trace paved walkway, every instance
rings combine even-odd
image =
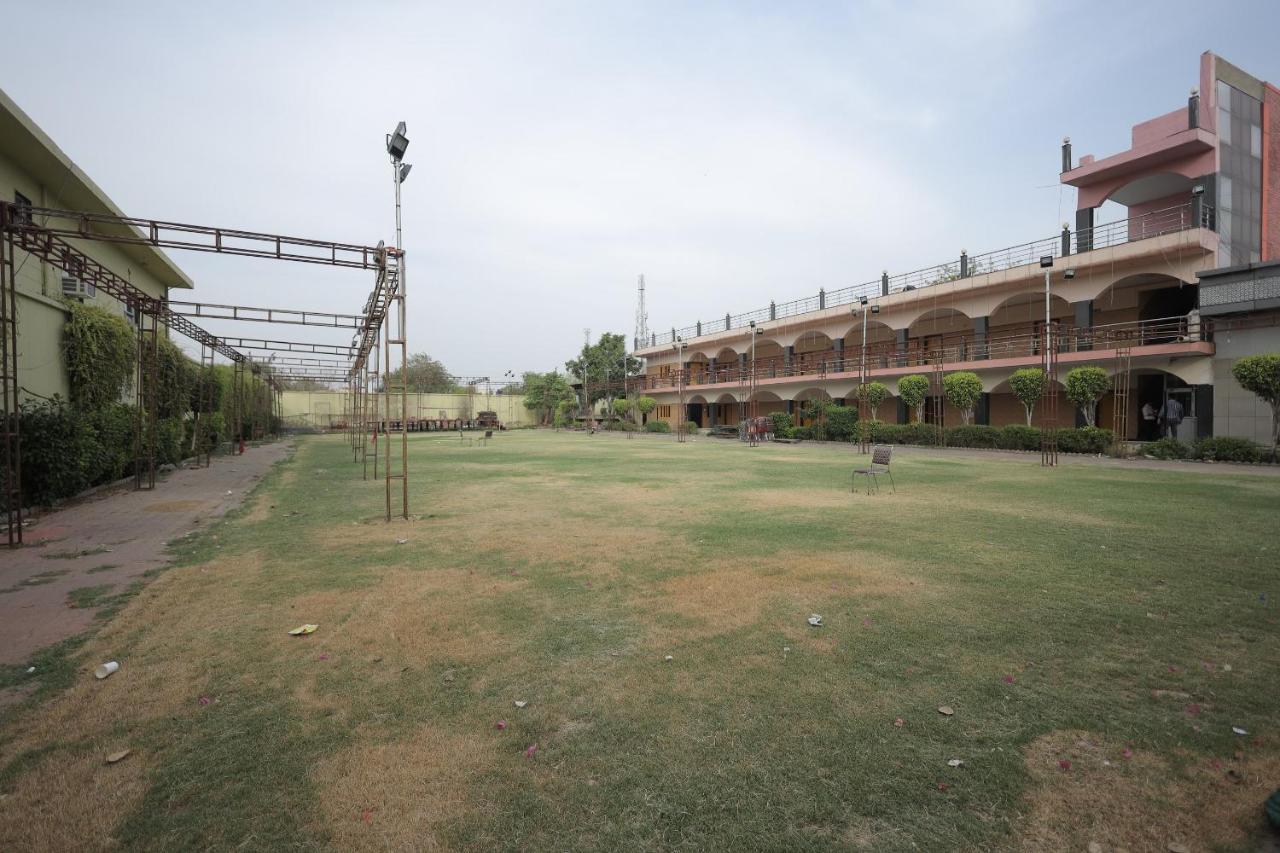
[[[169,564],[166,544],[236,507],[273,464],[284,458],[294,445],[289,440],[250,447],[243,456],[214,458],[211,468],[186,468],[173,471],[158,481],[155,491],[114,490],[47,514],[24,530],[25,547],[11,551],[0,547],[0,664],[24,663],[33,652],[86,630],[93,621],[93,609],[71,608],[67,594],[78,588],[103,586],[102,595],[118,593],[146,571]]]

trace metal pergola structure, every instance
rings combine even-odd
[[[386,367],[398,356],[402,413],[407,356],[403,283],[404,252],[379,243],[377,247],[183,223],[0,203],[0,397],[4,414],[0,437],[4,452],[3,491],[9,546],[22,544],[22,494],[17,328],[17,252],[23,252],[101,290],[125,304],[135,319],[138,334],[137,403],[134,451],[136,488],[154,488],[158,376],[157,347],[161,326],[190,338],[201,347],[202,408],[211,408],[214,369],[217,355],[232,362],[233,443],[247,412],[256,439],[265,413],[281,415],[281,381],[308,379],[346,385],[350,402],[347,423],[353,445],[373,445],[376,470],[378,432],[390,430],[393,421],[380,422],[369,402],[381,389],[391,410],[391,383],[378,384],[378,344],[385,345]],[[360,315],[168,300],[150,296],[84,253],[72,241],[95,241],[306,263],[375,272],[374,287]],[[350,346],[213,335],[196,324],[192,317],[351,329],[357,332]],[[392,518],[391,480],[402,480],[400,515],[408,517],[407,419],[402,416],[397,426],[402,441],[397,474],[393,474],[390,441],[385,441],[386,519]],[[255,389],[246,388],[246,374],[262,379]],[[207,464],[217,447],[201,447]],[[288,358],[281,353],[328,358]],[[269,357],[254,356],[252,349],[272,353]]]

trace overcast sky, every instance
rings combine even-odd
[[[1020,2],[1016,0],[832,3],[324,3],[43,3],[10,4],[0,85],[131,215],[371,244],[393,237],[393,194],[383,138],[399,119],[408,123],[413,171],[404,188],[411,350],[427,352],[461,375],[556,368],[581,346],[584,328],[633,334],[636,276],[645,274],[651,328],[664,329],[750,309],[951,259],[1051,235],[1074,208],[1074,194],[1057,188],[1060,137],[1073,136],[1076,156],[1126,149],[1131,124],[1184,105],[1203,50],[1213,50],[1263,79],[1280,79],[1274,40],[1280,13],[1278,2]],[[358,312],[372,284],[367,274],[175,252],[203,301]],[[350,341],[334,331],[239,324],[243,334],[335,342]],[[232,335],[233,326],[209,321],[210,331]]]

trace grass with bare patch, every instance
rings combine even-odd
[[[178,546],[182,565],[114,601],[115,615],[82,649],[65,649],[40,703],[0,724],[0,849],[38,849],[82,838],[81,846],[138,849],[906,849],[1127,847],[1174,841],[1244,849],[1260,835],[1259,799],[1280,758],[1273,685],[1280,682],[1280,638],[1274,606],[1280,572],[1271,542],[1280,478],[1075,466],[1046,471],[1028,462],[904,454],[895,463],[898,494],[849,494],[850,452],[705,441],[519,432],[473,447],[431,434],[413,436],[412,521],[381,522],[382,482],[365,482],[340,437],[312,439],[262,483],[246,508]],[[97,683],[88,669],[114,658],[122,671]],[[0,687],[26,683],[17,668],[0,671]],[[285,633],[305,621],[321,625],[310,637]],[[106,765],[105,754],[129,747],[125,763]]]

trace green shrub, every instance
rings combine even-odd
[[[1153,458],[1167,460],[1188,458],[1191,454],[1191,449],[1184,443],[1174,438],[1167,437],[1148,444],[1145,449],[1145,454]]]
[[[826,439],[836,441],[852,441],[856,433],[858,414],[856,408],[841,406],[833,406],[828,412],[825,427]]]
[[[1083,366],[1074,368],[1067,373],[1064,384],[1066,397],[1079,408],[1088,426],[1095,426],[1097,403],[1111,386],[1110,379],[1103,368],[1095,366]]]
[[[1232,367],[1233,377],[1241,387],[1253,393],[1270,406],[1272,410],[1272,450],[1271,457],[1274,462],[1276,446],[1280,446],[1280,353],[1267,353],[1240,358]]]
[[[858,388],[856,392],[857,399],[866,400],[872,419],[877,419],[880,405],[890,396],[889,388],[883,383],[876,380]]]
[[[906,424],[887,424],[876,420],[869,423],[870,433],[869,439],[875,443],[931,446],[937,444],[938,438],[938,431],[935,425],[918,423]]]
[[[186,438],[186,430],[184,422],[181,417],[160,418],[157,423],[156,448],[156,464],[168,464],[175,465],[185,457],[184,439]]]
[[[1057,435],[1058,448],[1061,452],[1089,454],[1097,455],[1105,453],[1111,447],[1113,440],[1113,434],[1111,430],[1089,426],[1080,428],[1063,428],[1058,430]]]
[[[1035,405],[1041,397],[1047,384],[1047,375],[1042,367],[1018,369],[1010,377],[1010,387],[1013,394],[1023,406],[1026,416],[1026,425],[1031,425]]]
[[[782,435],[794,426],[794,423],[791,414],[784,412],[773,412],[769,416],[772,421],[774,435]]]
[[[92,422],[78,410],[56,397],[51,401],[24,405],[21,410],[21,456],[23,495],[27,505],[47,505],[80,492],[91,484],[91,477],[101,466],[102,453]]]
[[[192,397],[200,379],[197,367],[173,342],[166,338],[160,338],[157,342],[157,408],[159,419],[179,417],[191,409]]]
[[[946,445],[953,447],[998,448],[999,431],[993,427],[982,425],[963,425],[946,429]]]
[[[998,428],[997,447],[1001,449],[1014,450],[1039,450],[1041,445],[1041,432],[1039,428],[1018,424],[1012,424]]]
[[[700,426],[697,422],[689,421],[684,424],[684,431],[690,435],[697,435],[700,431]]]
[[[1240,438],[1223,436],[1202,438],[1194,444],[1192,450],[1192,457],[1209,461],[1258,462],[1261,458],[1261,452],[1253,442]]]
[[[796,440],[812,440],[814,437],[813,427],[801,426],[799,427],[792,427],[788,432],[787,437]]]
[[[660,420],[650,420],[644,426],[644,431],[652,433],[670,433],[671,429],[668,422]]]
[[[97,446],[91,469],[87,474],[91,486],[120,479],[132,470],[135,408],[121,403],[115,403],[88,415],[90,425],[94,432]]]

